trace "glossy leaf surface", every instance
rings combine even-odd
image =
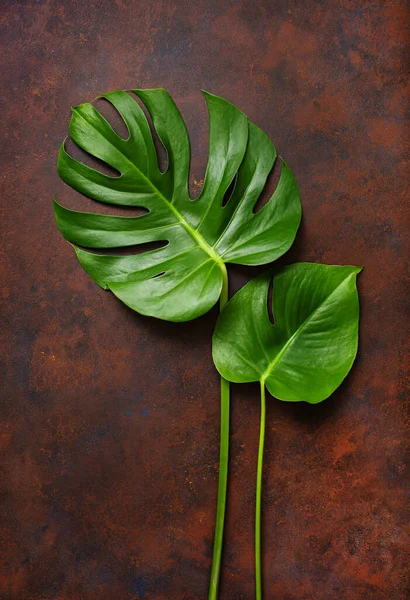
[[[300,222],[301,210],[298,188],[291,171],[281,159],[281,176],[276,190],[261,210],[255,212],[254,208],[277,158],[276,150],[267,136],[233,105],[219,97],[204,92],[210,120],[209,158],[203,188],[198,200],[191,200],[188,191],[190,148],[186,128],[178,109],[164,89],[134,90],[151,115],[153,125],[167,153],[168,163],[166,171],[161,172],[149,125],[139,102],[127,92],[118,91],[102,95],[118,111],[128,130],[128,139],[121,138],[91,103],[73,107],[69,134],[76,144],[88,153],[118,171],[118,177],[110,177],[73,158],[62,144],[58,161],[58,170],[62,179],[74,189],[99,202],[127,207],[140,207],[147,210],[145,215],[133,217],[112,216],[69,210],[54,202],[57,223],[64,237],[74,244],[79,261],[92,278],[102,287],[110,290],[127,305],[140,313],[172,321],[190,320],[208,311],[217,301],[221,292],[226,262],[253,265],[269,263],[282,255],[292,244]],[[130,247],[149,242],[164,242],[163,247],[129,255],[96,253],[91,250]],[[228,202],[223,200],[234,178],[236,183]]]
[[[339,386],[351,368],[357,352],[359,308],[356,278],[361,269],[353,266],[332,266],[310,263],[299,263],[282,268],[273,278],[273,305],[274,325],[270,320],[268,310],[268,291],[272,278],[272,272],[263,274],[246,284],[228,303],[219,317],[213,337],[213,356],[216,367],[224,378],[233,382],[264,381],[270,393],[279,400],[316,403],[325,399]]]

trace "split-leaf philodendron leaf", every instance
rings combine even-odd
[[[228,303],[219,317],[213,338],[213,356],[216,367],[224,378],[233,382],[263,381],[273,397],[286,401],[304,401],[316,403],[326,399],[339,386],[350,370],[357,352],[359,308],[356,277],[362,268],[351,266],[332,266],[309,263],[298,263],[283,268],[273,277],[273,307],[274,325],[270,320],[268,310],[268,291],[272,278],[272,272],[265,273],[246,284]]]
[[[100,96],[110,102],[119,113],[128,129],[128,139],[121,138],[92,104],[87,103],[73,108],[68,134],[79,147],[118,171],[119,177],[108,176],[82,163],[68,154],[63,143],[59,153],[58,170],[62,179],[74,189],[99,202],[128,207],[142,207],[148,213],[135,217],[112,216],[69,210],[54,202],[57,223],[64,237],[74,245],[79,261],[96,283],[112,292],[126,304],[140,313],[172,321],[186,321],[204,314],[217,302],[221,292],[226,262],[250,265],[265,264],[278,258],[292,245],[300,222],[301,210],[298,188],[294,177],[284,161],[278,186],[269,201],[256,213],[254,208],[277,158],[276,150],[267,136],[233,105],[219,97],[205,93],[210,121],[209,157],[203,188],[198,200],[191,200],[188,191],[190,148],[186,128],[178,109],[164,89],[134,90],[150,114],[155,129],[167,153],[169,163],[165,172],[160,171],[153,140],[144,112],[135,98],[125,91],[117,91]],[[149,242],[167,242],[162,248],[127,255],[98,254],[88,250],[130,247]],[[224,197],[234,177],[235,184],[232,194],[225,204]]]

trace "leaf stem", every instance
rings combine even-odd
[[[263,379],[260,382],[261,406],[260,431],[257,470],[256,493],[256,504],[255,527],[255,564],[256,586],[256,600],[262,600],[262,583],[261,560],[261,508],[262,486],[263,452],[264,454],[265,424],[266,409],[265,404],[265,383]]]
[[[208,600],[217,600],[221,567],[222,548],[225,516],[227,488],[229,445],[229,423],[230,401],[230,385],[228,381],[221,377],[220,384],[221,407],[220,408],[220,443],[219,476],[217,506],[212,565]],[[228,300],[228,275],[224,263],[221,267],[223,278],[223,282],[220,299],[220,311],[222,311]]]

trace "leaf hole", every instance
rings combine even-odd
[[[267,298],[267,308],[269,320],[272,325],[274,325],[275,321],[273,311],[273,277],[271,277],[268,289]]]
[[[165,276],[165,271],[163,271],[151,277],[150,279],[155,279],[163,276],[164,274]]]
[[[264,187],[261,194],[255,204],[253,208],[253,213],[256,214],[265,206],[272,196],[277,187],[280,177],[282,169],[282,161],[277,159],[276,159],[274,164],[268,176]]]
[[[92,199],[76,191],[72,198],[70,197],[63,203],[67,208],[84,212],[90,212],[98,214],[133,218],[142,216],[151,212],[145,208],[136,206],[124,206],[108,204],[100,202],[97,200]],[[72,188],[67,188],[67,191],[70,192]],[[98,208],[95,207],[97,203]]]
[[[108,99],[104,98],[98,98],[93,102],[94,106],[106,120],[110,125],[117,135],[125,141],[129,139],[130,133],[126,124],[124,120],[118,111],[114,106]]]
[[[197,103],[197,95],[196,93],[187,99],[182,108],[181,113],[189,133],[191,159],[190,157],[189,176],[189,195],[192,200],[196,200],[201,193],[203,188],[208,160],[209,148],[209,117],[205,101]]]
[[[150,213],[150,211],[144,207],[132,206],[113,205],[107,204],[103,204],[97,201],[92,202],[98,202],[99,206],[100,204],[102,209],[98,208],[98,214],[105,214],[111,216],[117,216],[133,218],[145,215]]]
[[[125,256],[141,254],[148,252],[157,250],[166,247],[169,243],[168,240],[149,242],[128,246],[124,246],[112,248],[90,248],[82,246],[77,246],[91,253],[100,255],[117,256]]]
[[[105,162],[88,153],[79,146],[69,137],[67,137],[64,147],[68,154],[85,165],[109,177],[116,178],[120,177],[121,173],[116,169],[109,165]]]
[[[168,160],[168,155],[167,151],[165,147],[162,143],[157,133],[155,128],[150,114],[148,110],[144,104],[138,96],[131,91],[128,91],[129,95],[139,104],[145,115],[150,129],[154,144],[155,150],[156,150],[158,167],[162,174],[167,171],[169,161]]]
[[[237,174],[236,174],[229,185],[224,195],[222,202],[222,207],[225,207],[229,201],[234,191],[237,179]]]

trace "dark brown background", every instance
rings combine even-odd
[[[406,257],[405,222],[408,191],[405,114],[408,83],[404,53],[408,15],[402,1],[209,1],[1,1],[2,196],[1,209],[2,378],[6,381],[0,411],[1,480],[0,600],[203,600],[207,594],[217,487],[219,388],[210,353],[210,336],[217,310],[195,322],[181,325],[166,324],[136,315],[88,279],[54,225],[51,195],[71,206],[88,205],[59,181],[55,168],[57,149],[67,130],[70,106],[112,89],[161,86],[170,90],[188,123],[194,155],[191,183],[197,189],[206,163],[208,129],[205,106],[199,91],[202,87],[235,103],[269,134],[296,174],[302,193],[304,220],[295,245],[284,259],[366,265],[360,277],[361,317],[360,356],[347,380],[328,402],[315,407],[269,401],[264,483],[264,580],[266,600],[403,600],[409,597],[407,515],[409,481],[405,463]],[[221,600],[253,599],[253,532],[254,486],[259,415],[257,386],[233,386],[230,483]],[[245,282],[251,270],[231,268],[231,293]]]

